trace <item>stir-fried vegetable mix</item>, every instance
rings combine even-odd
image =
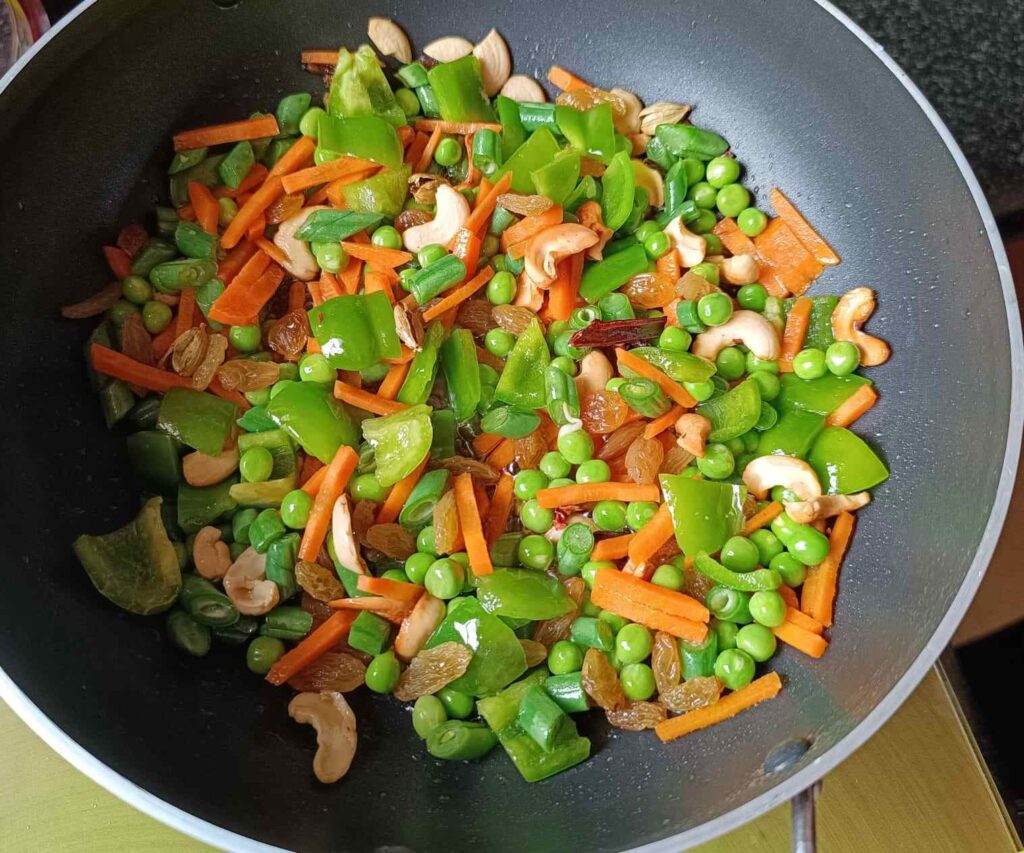
[[[96,588],[118,606],[143,615],[162,611],[171,643],[196,657],[233,645],[251,671],[295,690],[291,715],[318,728],[317,777],[326,783],[345,775],[356,748],[356,722],[342,694],[362,686],[412,704],[412,726],[435,758],[475,761],[500,744],[527,782],[545,778],[587,759],[592,747],[572,717],[598,707],[615,728],[653,730],[665,742],[710,725],[777,694],[782,682],[766,665],[782,644],[817,658],[827,650],[839,572],[858,510],[888,475],[886,465],[850,427],[878,398],[861,369],[885,362],[889,346],[861,330],[876,305],[871,289],[807,297],[809,285],[839,258],[780,190],[767,194],[774,218],[757,207],[725,137],[687,122],[690,106],[661,102],[646,107],[627,90],[598,88],[555,66],[548,79],[559,92],[553,105],[534,79],[510,73],[509,49],[494,30],[476,47],[460,38],[440,39],[415,60],[403,31],[379,17],[369,24],[374,48],[308,52],[302,61],[331,77],[322,109],[308,92],[283,97],[273,113],[175,135],[168,206],[158,208],[153,229],[129,225],[104,252],[117,281],[64,314],[102,319],[87,343],[90,370],[108,425],[127,425],[128,454],[146,500],[138,519],[106,536],[80,536],[75,549]]]

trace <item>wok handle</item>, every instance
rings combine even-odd
[[[816,839],[815,809],[817,797],[820,791],[821,783],[817,783],[797,794],[791,801],[791,821],[792,849],[793,853],[815,853],[817,848]]]

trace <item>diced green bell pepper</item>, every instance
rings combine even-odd
[[[871,384],[870,380],[855,374],[844,376],[836,376],[830,373],[814,380],[803,380],[791,372],[780,376],[781,390],[773,404],[780,413],[796,410],[804,410],[828,416],[862,386]]]
[[[177,498],[177,523],[186,534],[195,533],[204,526],[210,525],[226,514],[234,511],[237,507],[237,502],[231,497],[230,490],[236,478],[231,478],[219,484],[207,487],[194,487],[183,482],[179,484]]]
[[[432,439],[431,408],[425,405],[414,405],[389,416],[365,419],[362,423],[363,438],[373,447],[376,466],[375,475],[381,486],[388,487],[402,479],[413,471],[429,453]]]
[[[603,221],[608,228],[615,231],[624,226],[632,215],[635,220],[641,218],[648,204],[646,192],[638,199],[635,175],[629,154],[625,152],[618,152],[611,157],[608,167],[601,179],[602,187],[601,203]],[[638,211],[635,215],[634,208]]]
[[[537,320],[533,320],[516,342],[506,361],[494,393],[495,399],[524,410],[532,410],[545,406],[545,369],[550,362],[549,350],[541,327]]]
[[[433,435],[430,453],[431,460],[446,459],[456,455],[455,442],[457,429],[457,425],[454,413],[448,409],[441,409],[431,412],[431,421],[433,429]]]
[[[578,671],[547,677],[544,682],[544,689],[554,702],[567,713],[580,713],[588,710],[591,705],[582,682],[582,673]]]
[[[559,129],[574,149],[609,164],[616,151],[612,109],[610,104],[602,103],[583,111],[568,106],[558,105],[555,109],[555,118]]]
[[[167,391],[162,401],[158,418],[158,428],[190,447],[211,456],[219,455],[223,449],[237,416],[237,408],[235,404],[210,394],[186,388],[174,387]]]
[[[514,566],[518,564],[518,546],[524,535],[516,532],[502,533],[491,546],[489,551],[493,566]]]
[[[554,136],[548,129],[543,128],[530,135],[528,139],[507,157],[503,165],[495,174],[493,179],[495,183],[506,172],[512,172],[511,190],[520,193],[534,193],[535,189],[532,174],[536,171],[554,160],[560,149],[559,145]]]
[[[181,477],[181,465],[179,457],[179,444],[174,438],[163,432],[146,430],[130,434],[126,440],[129,461],[145,489],[169,497],[176,496]]]
[[[454,122],[494,122],[494,114],[484,89],[479,60],[472,53],[451,62],[439,63],[427,72],[428,80],[436,98],[442,120]]]
[[[723,442],[737,437],[747,432],[757,424],[761,414],[761,399],[759,387],[756,381],[748,379],[720,396],[712,398],[698,406],[697,412],[711,421],[712,427],[709,440],[715,442]]]
[[[514,721],[498,732],[499,741],[523,777],[528,782],[536,782],[568,769],[586,760],[590,754],[591,742],[585,737],[579,736],[575,723],[571,718],[567,718],[554,742],[550,751],[545,751]]]
[[[389,641],[391,631],[390,624],[379,616],[368,611],[361,611],[351,626],[348,638],[348,644],[353,648],[370,655],[377,655],[383,652]]]
[[[474,416],[481,397],[481,387],[476,346],[471,332],[467,329],[454,329],[442,346],[440,355],[447,386],[450,404],[457,421],[463,422]]]
[[[309,310],[310,327],[330,365],[340,370],[359,370],[376,364],[385,358],[397,358],[401,352],[401,345],[397,335],[392,307],[385,293],[379,291],[362,295],[344,295],[332,298]]]
[[[510,685],[493,696],[482,698],[477,702],[477,710],[480,715],[495,732],[499,731],[515,721],[522,699],[528,689],[532,686],[544,685],[545,677],[544,670],[534,670],[518,681]]]
[[[302,226],[295,232],[295,236],[303,241],[334,242],[342,241],[362,230],[375,228],[383,220],[381,214],[360,212],[348,210],[323,209],[315,211],[307,217]]]
[[[519,104],[514,100],[503,95],[499,95],[495,101],[498,120],[502,126],[501,136],[503,161],[507,160],[523,143],[526,138],[526,132],[520,119]]]
[[[526,569],[497,569],[490,574],[476,578],[477,598],[484,610],[499,616],[532,620],[552,619],[574,610],[574,604],[563,585],[547,573]]]
[[[331,82],[327,103],[327,110],[330,115],[347,117],[376,116],[386,121],[396,128],[407,124],[405,113],[397,102],[373,49],[367,45],[362,45],[354,52],[344,49],[339,50],[338,61]]]
[[[253,406],[244,413],[236,422],[240,428],[249,433],[256,433],[270,430],[274,430],[278,428],[277,424],[267,415],[265,407],[261,406]]]
[[[694,558],[695,568],[717,584],[736,590],[744,592],[770,591],[778,588],[781,584],[781,578],[777,570],[761,568],[748,572],[736,572],[729,569],[702,551],[696,554]]]
[[[823,490],[827,494],[850,494],[873,488],[886,480],[889,475],[888,468],[866,442],[848,429],[832,426],[823,428],[806,459],[815,470]]]
[[[817,413],[800,410],[791,410],[782,414],[775,425],[761,433],[757,449],[757,455],[783,455],[805,459],[818,435],[824,426],[825,416]]]
[[[708,480],[691,479],[687,476],[662,474],[659,479],[661,488],[671,515],[677,543],[686,556],[693,556],[701,551],[712,553],[717,552],[731,536],[736,535],[742,528],[744,519],[743,504],[747,490],[742,486]]]
[[[656,138],[672,156],[679,158],[692,157],[706,161],[726,153],[729,147],[728,142],[718,134],[689,124],[662,124],[656,128]]]
[[[596,263],[590,264],[585,268],[581,279],[580,296],[590,303],[596,303],[603,297],[619,288],[634,276],[647,270],[648,260],[643,245],[634,241],[632,244]]]
[[[531,176],[536,192],[547,197],[556,204],[562,204],[575,187],[580,175],[580,155],[578,151],[571,149],[565,149],[557,154],[553,160],[533,172]]]
[[[213,304],[223,293],[225,289],[224,283],[218,278],[212,278],[195,290],[196,303],[203,313],[206,323],[215,331],[222,329],[223,324],[209,318],[208,314]]]
[[[403,147],[392,124],[385,120],[373,115],[346,117],[339,117],[326,114],[320,116],[318,126],[318,143],[320,148],[341,155],[356,157],[378,163],[390,169],[398,169],[403,164]]]
[[[439,357],[441,346],[445,339],[446,331],[440,319],[432,322],[426,329],[421,350],[414,355],[409,371],[397,396],[398,401],[407,405],[424,404],[429,397],[434,384],[439,364]]]
[[[218,166],[218,173],[224,184],[232,189],[237,189],[255,164],[255,157],[251,141],[242,141],[235,144]]]
[[[702,382],[711,378],[717,370],[714,362],[691,353],[668,350],[652,346],[633,348],[630,353],[645,360],[656,367],[677,382]],[[620,371],[624,377],[632,377],[636,375],[628,367]]]
[[[411,172],[410,166],[406,165],[399,168],[382,172],[364,180],[345,185],[341,190],[347,209],[359,212],[378,213],[393,220],[402,210],[408,190],[408,179]]]
[[[292,437],[306,453],[314,456],[325,464],[329,464],[342,444],[356,448],[358,444],[358,431],[344,405],[333,397],[331,389],[319,383],[307,382],[293,382],[286,385],[271,399],[266,408],[267,415],[282,429]]]

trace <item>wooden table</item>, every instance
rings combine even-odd
[[[891,721],[864,746],[826,779],[819,803],[819,840],[823,853],[946,853],[1008,853],[1021,849],[989,776],[962,721],[957,703],[940,672],[934,670]],[[96,853],[117,850],[135,853],[180,853],[211,850],[131,808],[75,770],[34,735],[1,701],[0,706],[0,851],[62,851],[66,853]],[[699,849],[704,853],[785,853],[789,848],[789,809],[781,808]]]

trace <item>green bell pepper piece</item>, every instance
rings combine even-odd
[[[694,564],[696,569],[718,584],[738,591],[747,592],[769,591],[777,589],[781,584],[781,577],[776,570],[762,568],[743,573],[732,571],[701,550],[694,558]]]
[[[386,121],[396,128],[407,124],[405,113],[395,98],[373,49],[367,45],[361,45],[355,53],[344,48],[339,51],[338,60],[332,79],[327,102],[327,111],[330,115],[350,117],[375,116]]]
[[[602,103],[583,111],[567,106],[559,105],[555,107],[555,119],[560,130],[572,147],[607,164],[611,162],[616,152],[612,109],[610,104]]]
[[[416,404],[389,416],[365,419],[362,423],[363,436],[373,449],[376,463],[375,475],[381,486],[388,487],[410,474],[428,455],[432,439],[432,427],[430,417],[430,407]]]
[[[212,304],[224,293],[225,286],[219,278],[212,278],[195,290],[196,303],[203,313],[206,323],[215,331],[222,329],[224,325],[208,317]]]
[[[746,494],[745,487],[717,481],[692,479],[683,475],[663,475],[659,478],[662,491],[670,510],[677,543],[687,557],[702,551],[716,553],[730,537],[736,535],[742,528],[744,519],[743,504]]]
[[[467,671],[449,686],[453,689],[476,696],[486,696],[508,685],[526,671],[526,658],[519,640],[511,629],[497,617],[487,612],[475,598],[467,598],[452,609],[424,646],[429,649],[448,641],[458,642],[472,649],[473,656]]]
[[[676,382],[702,382],[711,378],[717,370],[714,362],[688,352],[678,352],[651,346],[633,348],[630,352],[655,366]],[[622,375],[631,378],[635,373],[627,368],[621,371]]]
[[[438,460],[450,458],[456,455],[455,446],[457,427],[456,420],[453,412],[447,408],[431,412],[431,422],[433,430],[433,435],[430,453],[431,460]]]
[[[479,62],[476,56],[469,54],[454,61],[439,63],[427,72],[428,80],[436,98],[441,116],[444,121],[461,122],[494,122],[494,114],[484,89]]]
[[[546,752],[550,752],[562,727],[568,720],[568,716],[558,704],[548,696],[543,687],[534,685],[526,691],[521,701],[516,723]]]
[[[293,136],[299,134],[301,118],[308,111],[313,97],[307,92],[298,92],[283,97],[279,102],[275,112],[280,136]]]
[[[503,95],[499,95],[495,102],[498,120],[502,126],[501,137],[503,161],[507,160],[526,140],[526,132],[520,119],[519,104],[514,100]]]
[[[531,178],[537,193],[546,196],[556,204],[562,204],[575,187],[580,175],[580,155],[578,151],[571,149],[566,149],[558,153],[553,160],[531,173]]]
[[[574,610],[574,603],[560,582],[546,573],[525,569],[500,569],[476,579],[477,598],[484,610],[499,616],[531,620],[544,620],[558,617]]]
[[[174,438],[162,432],[146,430],[134,433],[126,438],[129,461],[145,489],[170,497],[176,496],[181,477],[181,464],[179,458],[179,444]]]
[[[873,488],[886,480],[889,475],[887,466],[863,439],[847,429],[840,427],[825,427],[818,436],[806,460],[815,470],[823,490],[828,494],[850,494]]]
[[[176,293],[185,288],[198,288],[216,276],[217,266],[215,261],[207,259],[197,259],[185,258],[158,264],[149,272],[149,281],[156,290],[165,293]]]
[[[296,593],[297,587],[294,571],[300,539],[299,533],[290,532],[272,542],[267,549],[266,554],[265,574],[267,579],[272,581],[278,585],[280,600],[285,601]]]
[[[454,329],[442,346],[440,351],[441,363],[445,376],[451,408],[458,422],[463,422],[474,416],[481,397],[480,375],[475,343],[471,332],[467,329]]]
[[[202,148],[188,149],[176,153],[172,159],[167,171],[167,175],[173,175],[186,170],[192,168],[202,162],[207,156],[209,150],[207,146]]]
[[[640,210],[640,217],[647,206],[647,197],[645,192],[641,204],[637,205],[635,175],[629,153],[619,152],[611,157],[609,164],[601,180],[602,186],[602,195],[601,199],[602,215],[605,225],[614,232],[627,223],[636,208]]]
[[[345,185],[341,190],[348,209],[360,212],[379,213],[393,220],[402,210],[408,190],[408,179],[412,168],[406,165],[399,168],[382,172],[364,180]]]
[[[571,718],[567,718],[554,742],[550,751],[543,750],[530,735],[514,721],[498,732],[499,741],[520,773],[527,782],[536,782],[568,769],[586,760],[590,754],[591,742],[585,737],[579,736],[575,723]]]
[[[237,189],[255,164],[255,157],[252,145],[249,141],[242,141],[237,143],[218,165],[218,173],[223,183],[232,189]]]
[[[146,615],[162,612],[174,604],[181,585],[181,575],[177,555],[164,527],[161,516],[162,498],[154,497],[146,502],[134,520],[123,527],[105,535],[81,535],[73,542],[75,553],[96,589],[111,602],[129,612]]]
[[[563,203],[563,209],[571,213],[575,213],[580,206],[587,200],[600,200],[600,187],[594,176],[588,175],[581,178],[571,193],[568,194]]]
[[[176,387],[167,391],[161,404],[158,419],[158,428],[189,446],[207,455],[215,456],[221,453],[237,416],[237,406],[211,394],[186,388]]]
[[[589,264],[584,271],[581,279],[580,296],[589,303],[596,303],[603,297],[619,288],[634,276],[647,270],[648,259],[642,244],[635,242],[597,263]]]
[[[825,416],[817,413],[800,410],[792,410],[782,414],[776,424],[760,434],[756,455],[784,455],[804,459],[807,455],[824,426]]]
[[[494,566],[514,566],[518,564],[518,547],[523,537],[522,533],[510,532],[501,534],[490,548],[490,557]]]
[[[528,139],[511,154],[507,156],[503,165],[493,176],[494,183],[506,172],[512,172],[511,190],[520,193],[535,193],[535,188],[532,173],[553,161],[561,149],[552,132],[545,127],[530,135]]]
[[[237,502],[231,497],[230,490],[234,482],[234,478],[210,487],[194,487],[183,482],[179,484],[177,498],[177,523],[186,534],[196,533],[202,527],[212,524],[223,516],[234,511],[237,507]]]
[[[545,370],[550,362],[550,355],[545,337],[538,321],[534,319],[516,342],[506,361],[494,393],[495,399],[525,410],[539,409],[545,405]]]
[[[397,396],[398,401],[407,405],[424,404],[429,397],[434,384],[439,364],[439,357],[441,346],[444,341],[446,332],[442,323],[439,319],[432,322],[426,329],[421,350],[413,357],[408,374]]]
[[[541,419],[535,412],[516,409],[510,406],[498,405],[490,408],[480,421],[481,431],[508,438],[522,438],[534,432],[540,425]],[[488,389],[493,398],[493,386]],[[484,407],[480,405],[479,410],[483,411]]]
[[[796,410],[804,410],[828,416],[862,386],[872,384],[868,379],[855,374],[844,376],[838,376],[827,374],[817,379],[804,380],[791,373],[787,373],[780,376],[781,390],[773,404],[780,413]]]
[[[358,650],[371,655],[377,655],[383,652],[387,645],[391,631],[390,623],[376,614],[366,611],[361,611],[352,624],[348,638],[348,644]]]
[[[397,169],[403,165],[403,147],[398,138],[394,125],[374,115],[339,117],[326,114],[320,116],[318,126],[318,147],[340,155],[356,157],[371,161],[392,169]]]
[[[533,670],[520,680],[510,685],[495,695],[482,698],[477,702],[477,710],[480,715],[495,732],[499,731],[515,721],[524,695],[530,687],[545,684],[544,670]]]
[[[810,297],[812,301],[812,307],[804,342],[804,348],[816,348],[824,350],[835,341],[832,325],[832,314],[839,301],[839,297],[832,295],[819,295]],[[784,305],[787,315],[796,300],[792,298],[784,301]]]
[[[579,713],[589,710],[590,706],[589,700],[582,682],[582,672],[571,672],[560,675],[550,676],[544,680],[544,690],[553,701],[567,713]]]
[[[757,424],[761,415],[761,399],[759,387],[756,381],[748,379],[720,396],[712,398],[698,406],[697,412],[711,421],[712,427],[709,440],[715,442],[724,442],[744,434]]]
[[[385,293],[380,291],[369,294],[337,296],[309,310],[308,315],[311,329],[330,365],[340,370],[359,370],[376,364],[385,358],[397,358],[401,352],[401,345],[398,338],[392,308]]]
[[[358,447],[358,432],[345,406],[333,397],[331,389],[318,383],[304,382],[287,383],[266,406],[266,414],[301,446],[305,452],[315,457],[325,464],[329,464],[340,446],[344,444],[354,448]]]
[[[726,153],[729,147],[728,142],[718,134],[687,124],[662,124],[656,128],[656,138],[664,147],[667,152],[677,158],[691,157],[706,161]]]
[[[265,407],[261,406],[253,406],[244,413],[235,423],[247,433],[256,433],[270,430],[274,430],[278,428],[276,422],[267,415]]]

